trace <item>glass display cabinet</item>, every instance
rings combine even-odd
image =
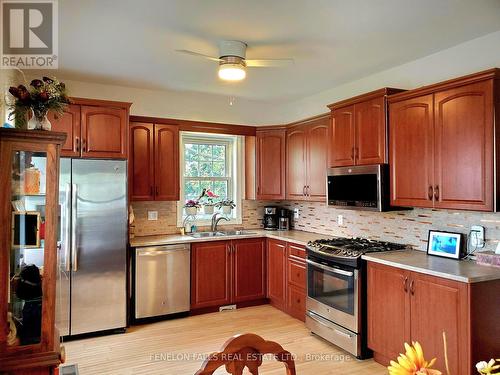
[[[52,374],[61,361],[61,350],[59,334],[55,325],[56,295],[58,226],[60,215],[58,200],[59,157],[61,147],[66,137],[65,133],[0,128],[0,282],[0,373],[15,374]]]

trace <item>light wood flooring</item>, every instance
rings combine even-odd
[[[255,333],[262,336],[266,339],[278,342],[287,350],[296,355],[296,369],[298,375],[387,374],[387,370],[371,359],[360,361],[310,333],[303,323],[268,305],[260,306],[153,323],[129,328],[126,333],[66,342],[67,363],[77,363],[80,375],[138,374],[185,375],[194,374],[202,364],[204,356],[220,349],[221,345],[232,335],[240,333]],[[260,374],[270,374],[281,375],[286,372],[280,363],[268,358],[261,367]],[[215,374],[226,374],[222,370]]]

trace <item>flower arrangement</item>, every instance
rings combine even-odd
[[[484,361],[479,362],[476,364],[476,368],[479,374],[488,375],[496,375],[500,374],[500,371],[494,372],[495,371],[500,369],[500,359],[492,359],[488,362]]]
[[[184,208],[194,207],[196,208],[200,208],[201,206],[198,200],[187,200],[184,205]]]
[[[236,207],[236,206],[233,200],[230,200],[226,199],[216,203],[215,208],[229,207],[232,209]]]
[[[411,346],[406,343],[404,345],[406,350],[405,354],[400,354],[397,359],[397,362],[391,360],[388,369],[390,375],[439,375],[443,374],[439,370],[431,369],[437,359],[435,358],[429,362],[425,360],[421,345],[417,342],[413,342]]]
[[[69,98],[66,93],[66,88],[64,83],[54,78],[44,77],[41,79],[36,79],[32,80],[28,88],[24,85],[9,88],[9,92],[14,98],[14,102],[9,104],[10,111],[9,119],[14,119],[16,128],[42,128],[45,130],[50,130],[50,123],[46,118],[47,112],[52,111],[59,115],[63,114],[66,107],[70,102]],[[32,117],[28,123],[27,119],[30,110]]]

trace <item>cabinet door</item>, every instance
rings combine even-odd
[[[285,130],[270,130],[268,131],[258,131],[256,136],[257,142],[257,199],[285,199]]]
[[[433,196],[432,192],[434,167],[433,162],[433,95],[428,95],[395,103],[391,103],[389,108],[390,140],[390,172],[391,205],[399,206],[433,207]]]
[[[154,200],[154,125],[147,123],[132,123],[130,127],[129,164],[129,192],[131,200]]]
[[[161,125],[155,124],[155,131],[155,200],[179,200],[179,131],[177,126],[169,125]]]
[[[404,342],[410,342],[410,304],[408,291],[409,279],[409,272],[396,268],[368,262],[367,281],[367,309],[368,347],[378,354],[383,356],[385,361],[396,358],[400,353],[404,351]]]
[[[299,288],[293,285],[288,286],[287,300],[287,304],[286,309],[288,314],[299,320],[305,321],[306,303],[306,294],[305,289]]]
[[[212,241],[214,242],[197,243],[191,244],[191,309],[231,304],[231,279],[232,281],[230,256],[231,246],[230,241]]]
[[[328,165],[328,126],[329,120],[328,118],[317,124],[311,125],[308,130],[307,141],[307,184],[306,191],[308,200],[315,201],[326,201],[326,173]]]
[[[386,162],[386,123],[385,100],[384,96],[364,102],[355,104],[354,108],[355,110],[355,153],[356,165],[361,165],[380,164]]]
[[[285,309],[286,287],[286,243],[284,242],[273,240],[268,240],[267,253],[267,270],[268,282],[267,295],[270,300],[271,305],[283,310]]]
[[[52,112],[48,112],[47,116],[52,125],[51,131],[62,132],[67,133],[67,138],[61,149],[61,157],[79,157],[80,155],[81,130],[80,126],[81,122],[80,105],[69,105],[63,115],[57,115]]]
[[[350,166],[355,164],[354,151],[354,134],[355,130],[354,125],[354,106],[352,105],[346,107],[334,110],[332,114],[330,137],[330,156],[329,163],[330,167],[345,166]]]
[[[435,93],[435,183],[434,187],[435,201],[435,207],[454,209],[465,209],[489,211],[493,210],[494,146],[493,131],[494,125],[493,94],[493,80],[482,82]]]
[[[467,284],[457,282],[415,273],[411,273],[411,326],[411,340],[420,342],[427,358],[437,358],[435,368],[445,373],[444,350],[442,333],[446,331],[448,357],[451,374],[464,375],[469,373],[467,355],[469,346],[467,332],[467,321],[468,317],[467,310]]]
[[[306,173],[306,156],[307,141],[306,140],[307,134],[305,126],[298,126],[288,130],[286,136],[286,148],[287,152],[286,157],[286,198],[292,200],[306,200]]]
[[[81,106],[82,132],[82,156],[94,158],[127,158],[128,111],[125,109],[94,106]]]
[[[232,246],[233,268],[234,272],[233,289],[233,302],[238,302],[262,299],[266,297],[266,271],[264,239],[244,239],[242,240],[233,241]]]

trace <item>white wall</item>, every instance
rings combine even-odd
[[[159,91],[68,80],[64,80],[71,96],[134,102],[130,113],[140,115],[237,124],[262,125],[288,123],[329,111],[326,105],[347,98],[384,87],[392,87],[410,89],[494,67],[500,67],[500,31],[498,31],[408,63],[362,78],[296,101],[286,103],[249,100],[237,98],[233,106],[229,106],[229,97],[220,95],[175,91]],[[52,71],[48,74],[58,74]]]
[[[322,113],[327,111],[326,105],[357,95],[384,87],[390,87],[410,89],[430,84],[495,67],[500,67],[500,31],[499,31],[413,61],[357,80],[279,107],[281,121],[290,122]]]

